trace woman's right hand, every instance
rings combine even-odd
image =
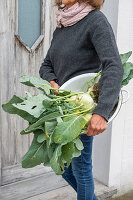
[[[54,81],[50,81],[51,87],[58,89],[61,87]],[[54,91],[54,93],[55,95],[59,93],[58,91]]]

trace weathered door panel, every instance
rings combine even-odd
[[[20,38],[16,37],[18,33],[17,31],[18,27],[18,16],[17,12],[18,0],[0,0],[0,10],[1,8],[0,17],[1,26],[0,33],[0,94],[0,102],[1,104],[5,103],[15,94],[19,96],[23,96],[25,95],[24,91],[29,91],[33,94],[37,92],[33,89],[31,89],[19,83],[19,77],[22,75],[27,74],[39,77],[39,69],[42,62],[49,46],[51,40],[52,34],[53,29],[55,24],[50,21],[54,18],[49,16],[53,13],[50,1],[42,0],[42,13],[40,39],[35,42],[32,47],[28,47]],[[27,151],[32,141],[33,136],[32,134],[24,136],[20,135],[20,131],[27,127],[28,123],[17,116],[6,113],[0,108],[0,185],[3,185],[11,183],[33,177],[38,175],[47,173],[52,170],[41,165],[31,169],[23,169],[21,166],[21,161],[22,157]],[[47,16],[47,20],[45,20],[46,14]]]

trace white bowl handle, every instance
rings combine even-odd
[[[129,99],[130,97],[129,91],[128,91],[124,89],[120,90],[122,91],[122,104],[126,103]],[[123,92],[127,93],[125,94],[127,95],[125,101],[123,97]]]

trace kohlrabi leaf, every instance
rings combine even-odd
[[[33,132],[33,131],[38,129],[39,127],[40,129],[43,124],[44,126],[45,121],[49,121],[55,119],[59,116],[61,116],[60,112],[55,112],[48,114],[43,117],[37,121],[33,124],[32,124],[27,128],[25,130],[21,131],[21,134],[27,134]]]
[[[47,141],[47,150],[49,158],[50,159],[51,159],[53,155],[53,151],[54,153],[56,146],[57,148],[57,144],[53,143],[53,132],[57,124],[57,121],[55,120],[51,120],[53,121],[45,122],[45,131],[48,138]]]
[[[129,75],[126,79],[122,81],[122,87],[127,85],[129,82],[133,77],[133,70],[131,70]]]
[[[38,78],[33,76],[25,75],[24,75],[20,77],[19,81],[23,84],[28,86],[35,87],[44,92],[47,94],[50,94],[50,91],[48,87],[44,86],[41,85],[45,84],[49,86],[51,86],[49,82],[45,80],[41,79],[43,78]]]
[[[74,142],[77,149],[81,151],[82,149],[83,151],[84,147],[82,141],[78,138],[77,138],[72,142]]]
[[[51,120],[53,121],[49,121],[45,122],[45,129],[49,136],[50,135],[51,135],[55,129],[56,125],[57,125],[57,121],[55,120]]]
[[[34,122],[36,121],[35,117],[28,113],[27,110],[23,110],[17,107],[16,106],[16,105],[23,104],[24,101],[25,103],[25,99],[17,96],[15,95],[14,95],[11,100],[7,103],[6,104],[2,104],[2,107],[4,111],[9,113],[12,114],[16,114],[20,116],[24,119],[28,121],[29,122]]]
[[[26,99],[16,96],[15,94],[11,99],[10,101],[5,104],[2,104],[2,107],[4,111],[9,113],[12,114],[16,114],[16,110],[14,110],[14,106],[13,108],[12,104],[16,103],[14,104],[21,103]]]
[[[120,54],[120,59],[121,57],[122,64],[125,64],[129,58],[132,54],[132,51],[130,51],[124,54]]]
[[[86,123],[86,122],[85,118],[81,115],[77,116],[72,116],[68,121],[64,122],[58,124],[55,129],[53,135],[54,142],[60,144],[65,144],[72,141],[73,140],[78,137],[83,127]]]
[[[46,144],[45,140],[43,143],[38,143],[37,140],[38,134],[35,134],[31,145],[27,153],[23,156],[22,161],[22,167],[25,168],[29,168],[37,166],[35,165],[40,165],[40,164],[48,161],[49,160],[48,157],[46,149]]]
[[[29,93],[31,92],[25,91],[26,96],[25,99],[28,99],[32,97],[33,96]]]
[[[78,150],[75,146],[75,150],[73,154],[73,157],[79,157],[81,154],[81,150]]]
[[[57,106],[59,110],[59,111],[61,114],[62,115],[63,115],[63,111],[61,106]]]
[[[48,108],[52,106],[54,102],[53,103],[52,99],[47,97],[47,98],[43,100],[43,104],[45,108]]]
[[[31,130],[25,131],[27,130],[23,130],[19,133],[22,135],[31,133],[38,130],[44,130],[44,129],[43,125],[39,125],[41,126],[36,127]]]
[[[51,135],[47,141],[47,151],[49,159],[51,159],[55,150],[57,146],[57,144],[53,143],[52,142],[52,138]]]
[[[128,84],[129,82],[133,77],[133,63],[129,62],[128,62],[123,65],[124,69],[124,73],[122,82],[122,86],[120,87],[122,87]]]
[[[55,118],[57,119],[57,123],[59,123],[63,122],[62,118],[60,117]]]
[[[40,95],[30,97],[24,101],[20,103],[14,104],[12,105],[21,112],[22,111],[24,111],[28,113],[32,116],[36,118],[39,118],[40,116],[46,109],[43,104],[43,100],[48,98],[47,97],[47,96],[42,94],[38,94]]]
[[[49,160],[46,162],[42,164],[46,167],[51,167],[50,162],[50,160]]]
[[[67,161],[71,161],[73,157],[73,153],[75,152],[75,146],[73,142],[69,142],[71,143],[68,143],[63,146],[62,147],[62,151],[61,158],[63,158],[67,163]]]
[[[50,161],[51,167],[54,171],[56,174],[62,174],[63,173],[61,169],[59,161],[59,157],[61,156],[61,145],[58,145],[56,148]]]
[[[45,141],[46,140],[47,140],[45,133],[40,133],[42,134],[38,135],[37,140],[38,143],[41,143]]]

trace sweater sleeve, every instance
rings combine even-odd
[[[52,38],[51,44],[48,50],[45,58],[44,59],[43,63],[41,65],[39,72],[41,78],[48,81],[49,82],[52,80],[57,80],[57,78],[54,72],[54,71],[50,58],[50,48],[52,44],[53,40]],[[53,34],[54,36],[54,33]]]
[[[99,81],[99,96],[98,103],[96,107],[93,112],[102,116],[108,121],[109,119],[109,115],[113,109],[116,102],[118,98],[121,87],[122,80],[124,71],[123,68],[115,38],[114,33],[110,24],[105,16],[104,15],[100,18],[99,18],[93,27],[94,28],[91,33],[91,40],[94,47],[101,62],[102,66],[102,72],[101,77]]]

